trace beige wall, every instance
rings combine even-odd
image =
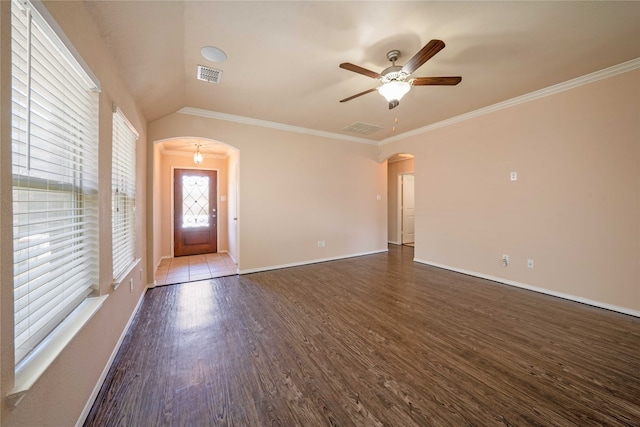
[[[12,225],[13,221],[10,201],[12,196],[11,173],[11,75],[11,23],[10,2],[0,1],[0,249],[0,385],[1,397],[5,397],[5,381],[13,381],[13,337],[11,333],[6,333],[7,325],[13,325],[13,310],[11,306],[13,301],[13,293],[11,288],[13,283],[13,252],[4,248],[12,247]],[[6,408],[0,403],[0,426],[5,415]],[[9,306],[9,310],[4,309]]]
[[[149,140],[153,141],[184,136],[210,138],[239,149],[239,261],[239,269],[243,272],[386,250],[387,238],[386,227],[386,166],[377,161],[375,146],[336,140],[256,126],[182,114],[173,114],[149,124]],[[316,247],[319,240],[327,241],[324,248]]]
[[[148,144],[153,153],[153,166],[149,166],[152,171],[152,181],[148,183],[149,190],[151,202],[153,223],[151,238],[153,241],[153,246],[151,258],[153,260],[154,272],[160,263],[162,258],[162,238],[160,238],[162,232],[162,190],[161,186],[163,165],[160,145],[156,144]]]
[[[227,215],[228,246],[228,252],[231,257],[236,263],[239,258],[238,225],[237,219],[239,214],[238,207],[238,203],[239,185],[238,181],[239,173],[239,156],[238,152],[234,150],[229,155],[227,164],[228,176],[228,188],[227,192],[228,196],[227,207]]]
[[[217,178],[218,198],[217,202],[218,216],[218,252],[228,251],[228,202],[221,200],[221,196],[227,196],[228,189],[227,170],[227,159],[215,158],[205,155],[202,164],[197,166],[193,164],[193,155],[173,155],[161,154],[159,179],[160,215],[160,228],[159,235],[154,236],[160,241],[160,249],[161,257],[173,257],[173,223],[172,219],[173,211],[173,169],[205,169],[218,171]]]
[[[416,259],[544,290],[640,314],[640,70],[634,70],[620,75],[410,137],[382,146],[382,159],[396,152],[415,153],[416,201]],[[510,255],[510,267],[501,267],[501,254]],[[527,268],[527,259],[535,259],[535,269]],[[518,172],[518,181],[509,181],[512,171]]]
[[[91,21],[83,2],[51,2],[46,5],[69,39],[101,82],[99,122],[99,213],[100,293],[109,296],[103,306],[76,336],[34,385],[15,409],[9,408],[3,399],[0,425],[5,426],[70,426],[76,423],[96,386],[111,355],[148,282],[147,273],[151,268],[147,262],[146,149],[146,123],[118,75],[117,70]],[[111,161],[112,105],[115,101],[140,134],[137,155],[137,192],[136,227],[138,231],[137,252],[141,259],[140,269],[135,269],[124,281],[134,278],[134,289],[131,293],[128,286],[123,286],[112,292],[111,239]],[[10,60],[10,38],[5,31],[10,20],[10,2],[3,0],[0,4],[0,19],[2,34],[0,45],[2,112],[0,125],[1,137],[0,186],[2,197],[0,212],[0,245],[3,249],[0,261],[0,300],[2,305],[0,359],[2,371],[0,386],[3,398],[10,393],[13,386],[13,313],[12,266],[11,207],[10,132],[7,104],[10,94],[5,90],[7,82],[6,65]]]
[[[396,244],[401,244],[399,235],[398,234],[398,225],[399,221],[398,214],[398,179],[401,174],[414,172],[414,159],[409,159],[398,161],[388,162],[388,175],[387,179],[388,203],[387,209],[388,221],[388,242]]]

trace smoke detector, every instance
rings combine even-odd
[[[197,70],[197,79],[200,80],[212,83],[216,83],[216,84],[220,83],[222,74],[222,70],[212,68],[200,65],[198,65]]]
[[[227,58],[226,53],[220,49],[216,47],[212,46],[206,46],[201,49],[201,55],[206,59],[213,62],[224,62]]]

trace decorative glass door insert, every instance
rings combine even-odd
[[[183,207],[182,228],[209,227],[209,186],[210,184],[208,176],[182,175],[182,203]]]
[[[174,256],[192,255],[217,252],[217,171],[211,170],[174,169]]]

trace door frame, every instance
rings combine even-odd
[[[175,169],[186,170],[194,170],[215,171],[218,177],[219,175],[219,169],[213,168],[208,168],[188,167],[171,165],[171,213],[170,218],[171,224],[171,257],[175,259],[175,189]],[[216,204],[218,212],[215,219],[216,223],[215,225],[217,230],[216,235],[216,247],[219,247],[219,238],[220,233],[219,222],[220,215],[219,214],[219,200],[216,199]],[[220,179],[216,179],[216,197],[219,199],[219,185]]]
[[[404,218],[403,217],[403,177],[406,175],[410,175],[414,176],[414,204],[415,202],[415,171],[413,172],[401,172],[397,174],[397,218],[396,222],[397,232],[397,240],[401,246],[403,241],[402,227]]]

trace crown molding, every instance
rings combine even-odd
[[[405,138],[429,132],[433,130],[452,125],[467,120],[538,99],[565,91],[634,70],[640,68],[640,57],[599,71],[598,71],[558,84],[498,103],[467,113],[429,125],[381,140],[379,144],[383,145],[405,139]]]
[[[191,107],[183,107],[176,112],[178,113],[233,122],[315,136],[373,145],[383,145],[461,122],[545,97],[611,77],[640,68],[640,57],[599,71],[598,71],[561,83],[476,110],[413,130],[402,133],[379,141],[371,139],[346,135],[274,122]]]
[[[209,118],[262,127],[316,136],[347,141],[374,145],[378,145],[378,141],[370,139],[345,135],[290,125],[247,117],[234,115],[207,110],[191,107],[183,107],[177,111],[177,113]]]

